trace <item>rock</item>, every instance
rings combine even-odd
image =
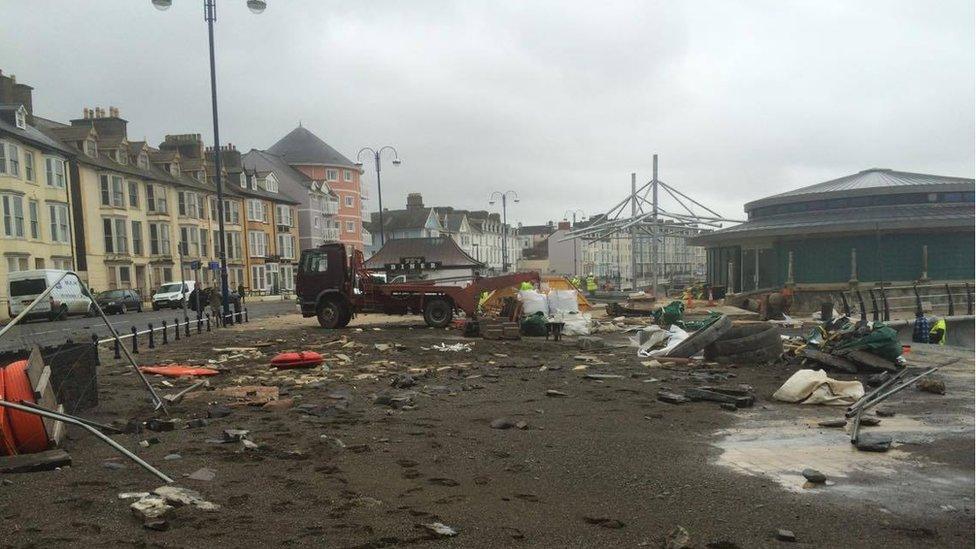
[[[606,347],[604,340],[602,338],[593,336],[579,336],[577,340],[577,345],[580,350],[585,350],[602,349]]]
[[[884,435],[868,435],[860,434],[856,443],[856,448],[861,451],[880,452],[885,452],[890,449],[892,442],[891,437]]]
[[[565,397],[570,396],[566,393],[562,391],[550,389],[546,391],[545,395],[548,397]]]
[[[187,421],[187,428],[198,428],[207,426],[210,423],[206,419],[202,418],[197,418]]]
[[[886,408],[878,408],[875,410],[875,414],[880,417],[885,418],[892,417],[896,415],[894,411]]]
[[[380,343],[376,343],[378,344],[374,344],[374,348],[379,351],[383,352],[387,351],[392,348],[390,344]]]
[[[738,408],[734,403],[730,403],[726,402],[727,403],[721,403],[720,406],[723,409],[729,411],[736,411],[739,409]]]
[[[222,418],[231,415],[233,411],[229,408],[225,406],[214,406],[208,410],[207,414],[208,418]]]
[[[812,483],[817,484],[821,484],[826,482],[827,478],[825,474],[817,470],[811,468],[807,468],[802,471],[802,474],[806,480]]]
[[[220,509],[220,506],[211,502],[204,500],[198,492],[185,488],[169,485],[164,485],[154,490],[150,498],[157,496],[164,499],[167,504],[180,506],[185,505],[189,505],[204,511],[214,511]]]
[[[657,394],[657,400],[667,403],[674,404],[680,404],[689,402],[690,400],[684,396],[679,394],[666,391],[659,391]]]
[[[126,434],[139,434],[143,432],[144,425],[142,421],[132,419],[127,421],[122,428]]]
[[[875,417],[864,417],[862,416],[860,420],[860,426],[876,426],[880,424],[881,420]]]
[[[239,441],[245,439],[249,434],[249,430],[233,429],[227,429],[223,431],[223,438],[225,441],[232,442]]]
[[[515,422],[507,418],[500,418],[493,420],[490,424],[491,429],[509,429],[515,426]]]
[[[588,374],[584,374],[583,378],[587,379],[596,380],[621,379],[625,376],[622,375],[610,374],[586,373]]]
[[[440,537],[452,537],[457,536],[458,532],[452,528],[439,522],[422,524],[423,527],[433,534]]]
[[[379,405],[383,405],[398,409],[414,405],[413,395],[417,393],[407,393],[392,394],[386,393],[382,393],[376,396],[374,400],[374,404]]]
[[[202,468],[192,473],[188,477],[189,479],[208,482],[214,480],[216,476],[216,472],[212,469],[208,468]]]
[[[143,521],[143,527],[150,530],[159,531],[163,531],[168,530],[169,524],[166,520],[162,519],[151,519]]]
[[[177,453],[173,453],[166,455],[163,459],[167,461],[170,461],[182,459],[181,455]]]
[[[271,400],[262,405],[262,408],[275,411],[286,410],[291,409],[294,405],[294,398],[284,398],[286,399]]]
[[[399,374],[392,380],[391,385],[396,388],[408,388],[416,385],[416,381],[411,375],[407,374]]]
[[[110,459],[102,462],[102,466],[107,469],[112,470],[118,470],[126,468],[126,464],[116,459]]]
[[[646,367],[652,368],[661,367],[662,365],[661,361],[655,360],[649,360],[647,361],[642,361],[641,364]]]
[[[919,391],[942,395],[946,394],[946,386],[944,381],[930,378],[925,378],[918,381],[916,385]]]
[[[847,419],[837,419],[835,420],[828,420],[819,422],[817,426],[828,428],[844,428],[847,424]]]
[[[129,505],[133,514],[144,521],[155,519],[163,516],[173,509],[173,506],[168,504],[165,498],[155,495],[147,495]]]
[[[166,420],[154,418],[146,421],[145,427],[149,430],[157,432],[164,432],[173,431],[175,428],[175,420]]]
[[[528,423],[525,421],[520,421],[515,423],[515,427],[521,430],[524,430],[528,428]]]
[[[664,546],[667,549],[690,549],[694,547],[689,532],[681,526],[677,526],[666,535]]]
[[[781,541],[790,542],[796,542],[796,536],[792,531],[783,529],[777,530],[776,538]]]
[[[622,528],[626,525],[622,521],[605,517],[598,517],[584,516],[583,520],[589,524],[595,525],[610,529],[617,529]]]
[[[118,494],[118,499],[139,499],[150,496],[150,492],[124,492]]]

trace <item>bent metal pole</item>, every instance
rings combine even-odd
[[[108,320],[105,314],[84,283],[74,271],[65,271],[56,281],[50,285],[10,322],[0,330],[0,340],[5,335],[25,317],[26,317],[35,306],[49,296],[56,287],[69,275],[77,279],[84,295],[90,299],[92,306],[102,319],[109,330],[118,347],[122,352],[151,395],[156,410],[161,409],[164,413],[169,415],[164,403],[146,377],[139,369],[128,349],[124,346],[118,333]]]
[[[0,400],[0,406],[48,418],[54,420],[79,426],[87,430],[148,471],[152,473],[167,483],[174,483],[173,479],[168,476],[149,464],[85,421],[72,416],[38,407],[29,407],[19,403],[10,402],[5,400]]]

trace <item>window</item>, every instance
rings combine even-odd
[[[327,169],[326,175],[326,179],[329,181],[338,181],[338,170],[334,169]]]
[[[69,258],[52,258],[52,268],[60,270],[73,270],[72,260]]]
[[[188,256],[195,257],[199,257],[199,233],[197,227],[189,226],[180,227],[180,248],[183,254]]]
[[[58,243],[68,243],[70,240],[68,216],[68,208],[66,204],[48,203],[49,212],[51,241]]]
[[[294,238],[292,235],[282,234],[277,235],[278,247],[277,251],[279,256],[285,259],[295,259],[294,250]]]
[[[45,163],[46,181],[48,186],[63,188],[65,187],[65,169],[64,162],[61,158],[45,157]]]
[[[12,143],[6,143],[7,153],[6,155],[8,163],[9,174],[15,177],[20,177],[20,162],[19,147]]]
[[[15,123],[16,127],[20,129],[25,130],[27,125],[26,118],[26,113],[25,108],[22,106],[16,110],[15,115]]]
[[[146,200],[148,211],[154,213],[167,213],[167,197],[165,187],[150,184],[146,184]]]
[[[264,265],[253,265],[251,268],[251,290],[265,290],[267,289],[265,276],[266,272]]]
[[[29,256],[7,256],[7,268],[8,272],[14,272],[29,270]]]
[[[103,228],[105,253],[124,254],[128,253],[128,245],[126,219],[118,218],[103,218]]]
[[[93,139],[86,139],[84,146],[85,154],[90,157],[94,158],[98,156],[97,145],[96,141]]]
[[[149,169],[149,163],[148,156],[144,151],[138,155],[137,164],[140,168],[145,169]]]
[[[247,215],[249,221],[257,221],[268,222],[268,206],[264,201],[251,199],[247,203]]]
[[[128,183],[128,196],[129,206],[135,208],[139,208],[139,193],[138,182],[129,180]]]
[[[27,181],[34,182],[35,180],[35,171],[34,156],[33,152],[24,150],[24,158],[25,178]]]
[[[170,234],[169,225],[165,223],[149,223],[150,255],[170,255]]]
[[[103,206],[124,207],[124,198],[123,181],[121,176],[110,175],[100,175],[101,193],[101,202]]]
[[[313,220],[314,227],[317,229],[320,227],[320,220],[318,217],[314,217]]]
[[[294,265],[280,265],[280,287],[284,290],[294,291]]]
[[[134,255],[143,255],[143,249],[142,228],[141,221],[131,221],[132,249]]]
[[[224,219],[225,223],[240,224],[240,214],[238,204],[229,200],[224,200]]]
[[[201,228],[199,231],[199,235],[200,257],[208,257],[209,237],[209,231]]]
[[[280,205],[276,205],[276,212],[277,224],[280,225],[291,227],[293,226],[293,222],[292,209],[288,206]]]
[[[247,186],[247,178],[246,173],[242,172],[240,173],[239,182],[240,188],[245,189]]]
[[[22,196],[7,194],[0,196],[0,204],[2,204],[3,224],[3,234],[8,237],[20,238],[24,238],[24,219],[23,200]]]
[[[4,142],[0,141],[0,174],[7,174],[7,162],[6,158],[7,158],[6,150]]]
[[[350,208],[355,206],[354,205],[354,197],[352,196],[345,196],[344,199],[345,206]]]
[[[32,239],[40,239],[39,226],[39,206],[37,201],[31,200],[29,203],[29,213],[30,233]]]
[[[344,170],[344,181],[349,182],[353,181],[352,171],[348,170]]]
[[[278,188],[278,183],[276,179],[273,174],[269,174],[265,179],[265,188],[268,192],[277,193],[279,189]]]
[[[345,224],[345,228],[346,232],[350,233],[354,232],[355,228],[355,225],[353,221],[346,221]]]
[[[229,231],[224,233],[226,239],[225,248],[228,259],[242,259],[241,233],[236,231]]]
[[[179,215],[183,216],[187,216],[186,193],[180,190],[178,193],[178,211]]]
[[[248,231],[249,256],[254,257],[266,257],[268,254],[268,235],[262,231]]]

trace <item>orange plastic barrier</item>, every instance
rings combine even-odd
[[[311,368],[321,364],[324,360],[321,354],[313,351],[304,351],[302,352],[291,352],[281,353],[275,356],[271,362],[272,366],[281,369],[307,368]]]
[[[10,432],[18,453],[34,453],[47,450],[49,445],[47,433],[42,418],[37,415],[15,410],[7,410],[7,423],[10,428]],[[4,369],[4,395],[6,401],[35,403],[34,395],[27,372],[28,363],[26,359],[7,365]]]
[[[13,438],[12,429],[9,422],[7,408],[0,407],[0,455],[17,455],[17,450]],[[4,377],[4,370],[0,367],[0,399],[6,400]]]
[[[170,364],[168,365],[147,366],[139,367],[140,371],[147,374],[152,374],[161,375],[167,377],[207,376],[212,376],[221,373],[217,370],[208,368],[195,367],[187,365]]]

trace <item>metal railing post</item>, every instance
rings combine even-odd
[[[168,328],[166,320],[161,320],[161,324],[162,344],[164,345],[168,344],[168,334],[167,330]]]
[[[132,341],[132,354],[139,354],[138,345],[138,335],[137,328],[134,326],[131,327]]]
[[[179,341],[181,338],[179,322],[178,316],[174,321],[174,341]]]
[[[151,321],[148,325],[148,349],[154,349],[155,347],[153,323],[152,325]]]

